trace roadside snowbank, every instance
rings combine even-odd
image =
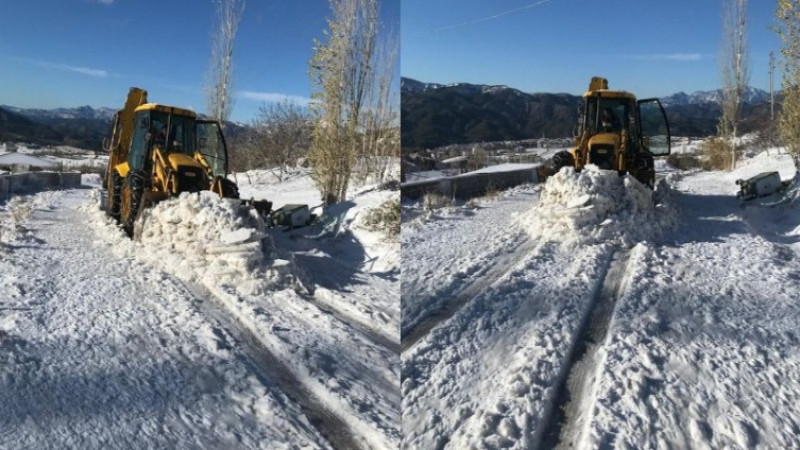
[[[620,176],[614,171],[606,171],[591,164],[578,173],[571,168],[564,168],[546,181],[538,204],[517,218],[535,240],[560,242],[566,247],[610,242],[630,247],[639,242],[657,239],[677,224],[677,215],[669,201],[669,188],[666,183],[660,183],[655,193],[629,175]],[[661,197],[659,204],[655,204],[654,194]]]

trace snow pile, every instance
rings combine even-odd
[[[590,164],[579,173],[570,168],[565,168],[548,179],[542,191],[539,203],[529,211],[518,218],[533,238],[548,241],[560,242],[566,246],[611,242],[630,247],[638,242],[657,239],[666,231],[675,227],[677,220],[676,214],[669,202],[669,188],[666,183],[660,183],[655,193],[629,175],[619,176],[617,172],[602,170]],[[654,195],[660,197],[658,205],[655,201]]]
[[[239,292],[254,295],[285,286],[294,280],[290,261],[274,258],[276,252],[272,240],[264,233],[264,221],[250,208],[242,205],[236,200],[222,199],[212,192],[184,193],[177,197],[165,200],[146,210],[137,224],[136,239],[130,241],[100,207],[99,190],[95,204],[85,209],[95,216],[94,222],[106,237],[129,256],[140,257],[163,268],[182,279],[208,286],[232,286]]]
[[[30,231],[22,225],[31,216],[35,210],[48,210],[52,209],[52,202],[55,192],[51,191],[45,191],[33,196],[17,196],[13,197],[3,205],[0,205],[0,245],[33,238]]]

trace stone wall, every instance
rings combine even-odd
[[[77,172],[29,172],[31,173],[12,174],[0,175],[0,201],[8,199],[15,195],[19,195],[32,194],[40,191],[61,189],[76,188],[81,185],[81,173]]]
[[[491,190],[499,191],[525,183],[537,183],[539,179],[536,167],[525,169],[484,173],[470,173],[428,181],[421,181],[405,183],[401,185],[402,196],[409,199],[417,199],[428,193],[437,193],[452,198],[467,199],[484,195]]]

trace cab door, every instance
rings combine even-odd
[[[131,144],[127,162],[131,171],[143,171],[147,170],[148,164],[148,146],[150,138],[150,122],[149,111],[141,111],[135,115],[135,126],[131,140]]]
[[[669,126],[664,108],[656,97],[649,99],[645,99],[637,101],[637,107],[639,114],[639,133],[642,148],[648,151],[655,156],[666,156],[670,154],[671,148],[671,138]]]
[[[197,150],[204,158],[213,172],[213,176],[218,176],[225,178],[227,174],[228,164],[228,158],[226,145],[219,122],[211,120],[196,120],[197,130],[196,136],[197,142]]]

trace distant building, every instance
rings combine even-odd
[[[10,152],[8,153],[0,154],[0,170],[5,170],[13,172],[23,172],[47,170],[52,170],[58,168],[58,163],[53,161],[37,157],[31,155],[14,152]]]
[[[458,156],[442,160],[441,163],[442,167],[452,173],[462,173],[466,172],[469,159],[469,156]]]
[[[17,151],[18,148],[16,143],[10,142],[5,142],[2,147],[3,151],[0,151],[0,153],[7,152],[13,152]]]

